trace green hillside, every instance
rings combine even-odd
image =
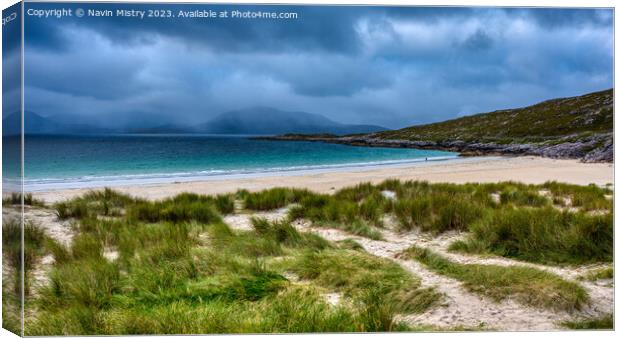
[[[383,132],[374,134],[372,138],[438,142],[447,141],[482,142],[506,143],[544,142],[569,136],[573,136],[577,139],[594,134],[613,132],[613,89],[607,90],[574,97],[548,100],[531,106],[516,109],[502,110],[474,115],[442,122],[405,128],[400,130]]]

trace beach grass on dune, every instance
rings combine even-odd
[[[601,268],[595,269],[586,273],[579,277],[580,280],[595,281],[603,279],[613,279],[614,277],[614,268],[612,267],[605,267]]]
[[[421,288],[420,281],[405,271],[397,264],[385,259],[376,257],[358,250],[325,250],[317,252],[306,252],[288,265],[288,270],[296,274],[303,280],[311,280],[326,288],[342,293],[346,296],[367,303],[369,299],[375,299],[392,309],[371,309],[375,311],[389,311],[399,313],[422,313],[440,299],[440,295],[433,288]],[[344,275],[342,271],[348,271]]]
[[[612,249],[612,209],[611,190],[594,186],[579,186],[554,182],[537,185],[508,182],[480,184],[475,183],[459,184],[388,180],[380,184],[363,183],[328,194],[319,194],[303,189],[275,188],[258,192],[239,191],[235,194],[209,196],[186,193],[160,201],[147,201],[130,197],[108,189],[56,204],[55,207],[60,218],[96,218],[102,216],[119,217],[121,212],[138,221],[153,222],[167,221],[172,222],[195,221],[206,223],[219,221],[218,215],[232,213],[235,207],[235,199],[240,199],[247,210],[264,211],[290,206],[289,214],[290,220],[307,219],[317,226],[337,228],[352,234],[380,240],[382,235],[378,228],[386,226],[386,216],[390,215],[396,220],[395,229],[402,231],[417,229],[436,234],[452,230],[470,232],[469,239],[453,244],[452,249],[474,253],[489,253],[533,262],[549,264],[579,264],[610,261]]]
[[[396,229],[402,231],[417,229],[436,234],[451,230],[470,232],[469,239],[454,244],[451,249],[476,253],[489,253],[527,261],[549,264],[581,264],[597,262],[609,262],[612,258],[612,207],[609,189],[592,186],[579,186],[554,182],[550,182],[540,185],[532,185],[510,182],[479,184],[474,183],[458,184],[388,180],[378,185],[364,183],[337,191],[332,195],[306,193],[289,211],[291,219],[306,219],[312,221],[314,225],[341,229],[350,233],[375,239],[383,238],[377,228],[385,226],[385,216],[391,214],[397,220]],[[388,199],[390,193],[397,197]]]
[[[49,254],[54,255],[59,252],[60,245],[40,228],[28,220],[22,227],[20,219],[15,217],[4,217],[2,231],[3,274],[2,289],[2,308],[3,328],[17,334],[21,334],[21,307],[22,297],[24,297],[26,311],[30,311],[32,294],[34,289],[33,276],[34,269],[44,255]],[[24,280],[22,285],[22,268]],[[22,231],[24,240],[22,245]],[[22,259],[22,248],[23,250],[23,262]]]
[[[455,251],[463,251],[472,253],[482,253],[486,252],[527,261],[549,264],[580,264],[611,261],[613,256],[613,217],[611,213],[607,213],[600,215],[589,215],[583,212],[575,212],[561,211],[551,207],[542,208],[508,208],[497,210],[470,224],[470,238],[464,241],[460,241],[452,244],[451,249]]]
[[[374,227],[384,227],[384,216],[391,213],[397,220],[396,229],[403,231],[415,229],[437,234],[451,230],[470,232],[469,239],[455,243],[451,249],[476,253],[489,253],[527,261],[548,264],[581,264],[611,261],[613,245],[611,190],[594,186],[579,186],[554,182],[550,182],[540,185],[531,185],[513,182],[479,184],[475,183],[459,184],[388,180],[376,186],[366,183],[337,191],[333,196],[316,194],[306,195],[290,212],[292,218],[306,218],[318,225],[339,228],[352,233],[380,240],[380,234]],[[386,191],[395,194],[396,198],[386,198]]]
[[[3,218],[2,236],[3,256],[7,265],[11,268],[13,291],[18,295],[22,293],[21,282],[22,256],[22,243],[21,239],[23,230],[23,236],[24,241],[23,252],[24,286],[23,292],[26,296],[30,294],[32,276],[31,275],[34,264],[46,253],[50,252],[50,248],[55,244],[53,239],[46,235],[44,231],[29,221],[25,222],[22,230],[21,221],[16,218]]]
[[[280,208],[292,203],[297,203],[302,198],[311,193],[307,190],[303,189],[277,188],[270,189],[257,192],[250,192],[242,190],[238,191],[236,196],[240,196],[244,202],[245,209],[260,211]]]
[[[4,197],[2,201],[4,205],[22,205],[22,194],[20,193],[12,192],[9,196]],[[45,207],[45,202],[41,200],[34,197],[31,193],[26,193],[28,194],[23,194],[23,201],[24,205],[34,206],[39,207]]]
[[[461,264],[453,262],[427,249],[413,246],[405,251],[402,255],[403,258],[415,259],[430,269],[439,273],[458,280],[469,290],[499,301],[510,298],[527,305],[558,310],[570,311],[577,310],[589,302],[589,297],[585,289],[573,282],[567,281],[556,275],[535,268],[516,266],[509,267],[492,265],[468,264]]]
[[[235,193],[212,196],[187,193],[156,201],[137,198],[109,189],[94,191],[53,205],[59,219],[71,220],[75,233],[71,246],[62,246],[33,224],[26,231],[31,257],[27,268],[33,267],[44,254],[54,258],[47,285],[38,290],[27,306],[38,314],[29,318],[26,324],[26,335],[41,335],[206,333],[323,332],[395,331],[424,329],[398,321],[400,314],[422,313],[437,303],[441,296],[435,290],[421,287],[418,279],[391,261],[373,256],[354,240],[330,242],[315,234],[298,231],[291,222],[299,220],[310,221],[313,226],[336,228],[352,234],[380,240],[382,227],[404,232],[416,229],[433,234],[454,230],[468,232],[464,240],[455,242],[450,250],[497,255],[544,264],[575,264],[609,262],[613,253],[612,190],[591,186],[584,187],[551,182],[540,185],[529,185],[512,182],[481,184],[455,184],[389,180],[378,184],[362,183],[327,195],[300,189],[278,188],[257,192],[240,190]],[[531,306],[567,311],[576,310],[588,302],[588,296],[582,288],[553,274],[531,268],[458,264],[424,249],[413,247],[402,256],[418,260],[431,270],[461,280],[468,289],[499,301],[510,298]],[[259,217],[251,218],[252,230],[237,232],[224,223],[224,215],[235,213],[240,206],[243,213],[289,207],[287,217],[276,222]],[[12,243],[11,236],[17,236],[19,228],[5,222],[3,242]],[[329,304],[325,293],[336,293],[342,298],[338,304]],[[19,248],[5,244],[5,258],[14,256]],[[3,284],[3,296],[15,293]],[[605,271],[592,278],[606,278],[611,272]]]
[[[3,265],[2,292],[2,314],[3,328],[18,335],[21,335],[21,306],[22,294],[21,271],[21,231],[20,220],[16,218],[3,217],[2,230],[2,251],[3,257],[2,261]]]
[[[557,182],[547,182],[541,186],[549,191],[554,197],[554,201],[560,204],[566,205],[567,203],[574,207],[578,207],[586,211],[595,210],[611,210],[613,207],[613,200],[610,198],[613,192],[611,189],[598,187],[594,185],[583,186],[559,183]]]
[[[338,192],[335,196],[315,194],[308,194],[299,200],[298,204],[289,210],[290,219],[306,219],[312,221],[315,225],[342,229],[350,233],[374,239],[382,239],[381,233],[374,228],[383,226],[382,219],[384,204],[384,198],[378,193],[367,196],[360,200],[353,198],[338,195]]]
[[[48,285],[41,288],[30,305],[38,315],[27,318],[25,334],[38,335],[126,334],[284,332],[348,332],[409,330],[416,329],[397,321],[396,314],[420,312],[434,305],[439,296],[434,290],[421,288],[418,280],[393,263],[372,256],[362,251],[345,249],[314,234],[298,232],[287,220],[272,222],[259,218],[252,218],[253,229],[249,231],[234,231],[222,222],[222,214],[234,211],[234,199],[229,195],[219,198],[190,194],[184,194],[160,201],[149,202],[110,191],[103,191],[64,202],[69,209],[80,203],[88,206],[85,213],[69,213],[75,221],[76,233],[70,247],[48,246],[55,258]],[[321,264],[340,264],[329,269],[330,280],[348,281],[353,267],[357,276],[349,286],[327,283],[323,278],[303,276],[310,283],[296,283],[285,276],[297,265],[315,256],[322,257]],[[328,291],[343,293],[342,304],[330,305],[323,294]]]
[[[614,329],[614,319],[612,314],[609,314],[594,318],[589,318],[581,319],[577,320],[565,321],[560,324],[565,327],[570,329],[579,330],[610,330]]]
[[[183,193],[176,196],[159,201],[149,201],[137,198],[106,188],[101,191],[91,191],[79,197],[66,201],[56,203],[54,207],[59,218],[64,219],[72,218],[81,219],[103,216],[109,216],[114,217],[125,216],[141,221],[153,222],[164,221],[178,222],[194,220],[207,223],[217,220],[219,213],[226,214],[234,212],[234,194],[210,196],[188,193]]]

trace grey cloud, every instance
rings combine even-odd
[[[367,8],[327,9],[323,7],[307,7],[302,10],[312,19],[295,24],[280,22],[233,24],[188,21],[179,26],[165,27],[149,23],[138,27],[128,22],[69,22],[56,28],[62,48],[49,47],[33,42],[44,32],[37,30],[27,37],[27,104],[31,110],[47,115],[118,125],[140,122],[153,124],[174,123],[198,123],[224,111],[256,106],[269,106],[284,110],[319,113],[341,122],[378,124],[393,128],[442,120],[472,113],[524,105],[553,97],[574,95],[612,87],[613,45],[613,27],[605,18],[608,12],[571,12],[572,20],[556,18],[554,13],[503,9],[432,10],[426,9]],[[553,25],[540,23],[546,17],[553,21]],[[334,22],[335,14],[342,14],[342,20]]]

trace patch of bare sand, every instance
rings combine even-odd
[[[72,243],[73,235],[72,222],[69,220],[59,220],[54,210],[36,207],[24,206],[24,217],[26,222],[31,222],[35,225],[41,228],[50,236],[60,243],[68,247]],[[3,217],[20,218],[21,216],[21,211],[19,207],[3,207]]]
[[[580,311],[582,315],[589,316],[598,316],[606,314],[613,313],[614,297],[613,283],[598,283],[595,281],[584,281],[579,279],[579,277],[590,271],[600,268],[607,265],[596,264],[592,265],[560,267],[525,262],[498,256],[483,256],[452,252],[448,251],[448,247],[455,241],[465,239],[467,234],[462,232],[452,231],[445,232],[439,235],[433,235],[417,231],[413,231],[406,233],[398,233],[387,230],[381,230],[384,240],[395,243],[400,243],[404,246],[409,246],[414,245],[432,250],[457,263],[464,264],[472,264],[506,266],[520,266],[534,268],[555,274],[565,279],[570,280],[583,286],[589,294],[591,300],[590,304]]]
[[[32,281],[30,298],[36,298],[38,294],[38,290],[42,287],[46,286],[49,282],[49,273],[52,268],[55,261],[53,255],[46,255],[39,259],[35,264],[31,273],[31,281]]]
[[[271,222],[280,221],[286,218],[289,207],[285,207],[273,211],[261,212],[255,212],[251,214],[245,213],[238,213],[226,215],[224,218],[224,222],[232,228],[236,230],[254,230],[251,221],[251,217],[263,218]]]
[[[43,229],[47,235],[53,238],[60,244],[66,247],[70,246],[74,236],[71,221],[65,220],[59,220],[57,216],[53,210],[43,208],[28,206],[24,206],[24,218],[26,222],[31,222],[33,225]],[[38,295],[38,290],[49,283],[49,273],[52,268],[55,261],[53,255],[46,255],[34,262],[30,275],[31,281],[31,285],[29,299],[35,299]],[[3,217],[12,218],[21,218],[21,208],[17,206],[3,207]]]
[[[302,231],[311,231],[331,241],[337,241],[349,238],[356,240],[365,250],[374,255],[394,260],[406,269],[419,277],[424,286],[436,287],[438,291],[445,295],[443,304],[423,314],[403,316],[402,319],[417,325],[424,324],[442,327],[452,327],[457,326],[476,327],[482,325],[493,328],[509,330],[525,329],[548,330],[557,328],[555,323],[558,319],[558,314],[524,307],[512,301],[506,301],[499,303],[484,299],[465,290],[458,281],[431,272],[418,263],[413,261],[396,259],[395,256],[410,246],[410,242],[399,240],[374,241],[367,238],[351,235],[337,229],[317,228],[311,227],[308,222],[299,221],[292,223]],[[232,228],[245,230],[251,229],[250,214],[235,215],[233,224],[228,223]],[[281,219],[286,213],[286,207],[273,212],[260,213],[262,217],[270,219]]]
[[[451,328],[456,326],[471,327],[486,327],[501,330],[551,330],[558,329],[557,321],[565,320],[570,317],[566,314],[526,307],[511,300],[506,300],[498,303],[471,293],[462,287],[459,281],[432,272],[416,261],[396,259],[396,256],[411,245],[405,241],[399,241],[393,242],[388,239],[384,241],[377,241],[362,237],[351,235],[339,230],[334,229],[316,228],[305,226],[302,230],[314,232],[331,241],[336,241],[351,238],[355,240],[368,252],[376,256],[391,259],[413,274],[419,277],[424,287],[434,287],[444,295],[443,303],[422,314],[402,316],[402,319],[413,325],[430,325],[445,328]]]

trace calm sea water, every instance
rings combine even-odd
[[[25,147],[25,184],[30,185],[69,182],[82,182],[87,187],[89,182],[102,182],[119,180],[164,179],[221,175],[258,173],[388,164],[456,157],[456,153],[410,149],[356,147],[325,143],[255,140],[248,137],[189,135],[111,135],[107,136],[27,136]]]

